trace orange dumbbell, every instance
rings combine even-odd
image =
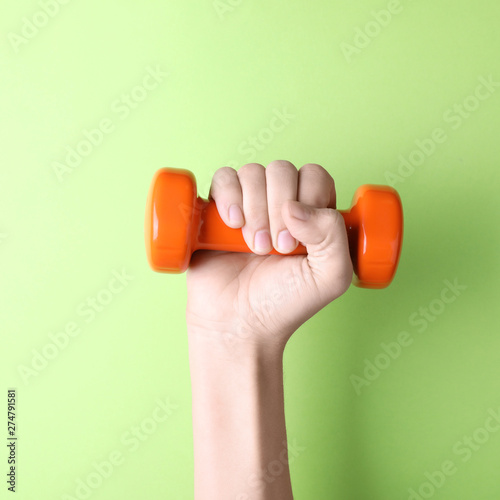
[[[150,265],[156,272],[181,273],[187,270],[193,252],[200,249],[236,252],[251,252],[244,240],[241,229],[229,228],[220,217],[215,202],[197,197],[196,180],[189,170],[166,168],[157,171],[151,184],[147,202],[145,222],[145,238],[147,254]],[[398,264],[403,234],[403,217],[401,201],[397,192],[389,186],[364,185],[356,190],[350,210],[340,211],[344,219],[355,276],[353,281],[355,285],[366,288],[383,288],[389,285],[393,278]],[[287,255],[307,254],[306,248],[300,244],[295,250]],[[269,254],[280,254],[274,248]]]

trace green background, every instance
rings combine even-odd
[[[84,498],[77,481],[95,481],[86,496],[93,499],[152,498],[191,499],[193,470],[190,390],[184,310],[186,298],[185,275],[167,276],[153,273],[147,265],[142,237],[146,192],[155,169],[167,166],[191,169],[198,178],[200,195],[207,196],[212,174],[221,166],[286,159],[299,166],[310,161],[324,165],[336,180],[340,208],[347,207],[357,185],[392,181],[402,196],[405,212],[405,240],[398,276],[387,290],[373,291],[354,288],[305,324],[289,342],[285,356],[285,389],[288,435],[302,450],[290,465],[296,499],[406,499],[421,488],[422,498],[499,500],[500,436],[488,415],[500,411],[500,376],[498,219],[500,88],[480,102],[473,99],[480,77],[500,82],[500,4],[491,1],[443,0],[277,2],[260,0],[104,2],[75,0],[63,5],[31,1],[3,5],[0,23],[1,197],[0,225],[2,390],[18,388],[18,498],[30,500]],[[384,362],[382,343],[394,342],[403,330],[411,336],[412,344],[356,392],[352,376],[364,377],[369,362]],[[113,127],[76,167],[57,173],[55,168],[103,119]],[[447,134],[418,167],[398,174],[398,166],[438,127]],[[71,322],[81,332],[54,354],[47,345]],[[446,461],[453,461],[454,471],[439,488],[424,483]],[[138,89],[150,67],[165,73],[160,84],[145,93]],[[440,302],[445,279],[466,287],[451,304]],[[292,114],[283,130],[270,134],[266,130],[277,110]],[[130,278],[120,293],[105,292],[111,278],[124,270]],[[110,473],[96,477],[95,466],[113,455],[122,458]],[[25,373],[42,349],[54,356],[39,370]],[[89,296],[111,301],[93,315],[84,312]],[[165,421],[155,424],[159,399],[175,407]],[[133,446],[126,439],[140,426],[151,432]],[[261,137],[256,155],[249,154],[249,137]],[[133,92],[141,100],[125,106],[122,95]],[[2,476],[7,472],[7,448],[2,447]],[[472,110],[458,119],[458,107],[465,103]],[[396,9],[389,23],[380,10]],[[1,497],[9,496],[2,480]]]

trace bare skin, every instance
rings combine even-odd
[[[214,174],[209,197],[215,201],[221,218],[230,227],[241,228],[246,242],[254,254],[201,251],[194,253],[187,276],[188,300],[186,314],[193,399],[193,420],[195,467],[195,500],[287,500],[293,498],[288,465],[283,394],[282,358],[286,342],[300,325],[347,290],[353,277],[344,222],[337,210],[334,180],[325,169],[315,164],[304,165],[300,170],[287,161],[274,161],[265,168],[258,164],[248,164],[236,171],[226,166]],[[295,249],[299,241],[306,246],[308,255],[285,256]],[[274,246],[283,255],[267,255]]]

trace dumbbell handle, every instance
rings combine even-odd
[[[194,225],[196,228],[198,222],[199,231],[194,233],[193,250],[203,249],[208,250],[218,250],[234,252],[251,252],[243,237],[242,229],[236,229],[228,227],[221,218],[216,205],[214,201],[197,198],[197,204],[195,211],[199,218]],[[343,217],[348,235],[348,238],[353,239],[353,235],[349,236],[353,229],[349,222],[350,211],[345,210],[339,210]],[[295,250],[285,255],[302,255],[307,254],[307,250],[305,246],[299,243]],[[275,255],[280,253],[274,248],[268,253]]]

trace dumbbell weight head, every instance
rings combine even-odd
[[[164,168],[156,172],[151,183],[146,206],[145,235],[146,248],[148,260],[152,269],[158,272],[175,273],[182,273],[188,268],[193,248],[193,227],[197,205],[196,179],[190,171],[182,169]]]
[[[350,254],[353,265],[354,273],[353,282],[356,286],[364,288],[385,288],[390,284],[394,277],[398,264],[401,251],[403,234],[403,214],[401,201],[397,192],[392,187],[381,185],[362,185],[355,191],[350,210],[340,211],[343,216],[348,236]]]

